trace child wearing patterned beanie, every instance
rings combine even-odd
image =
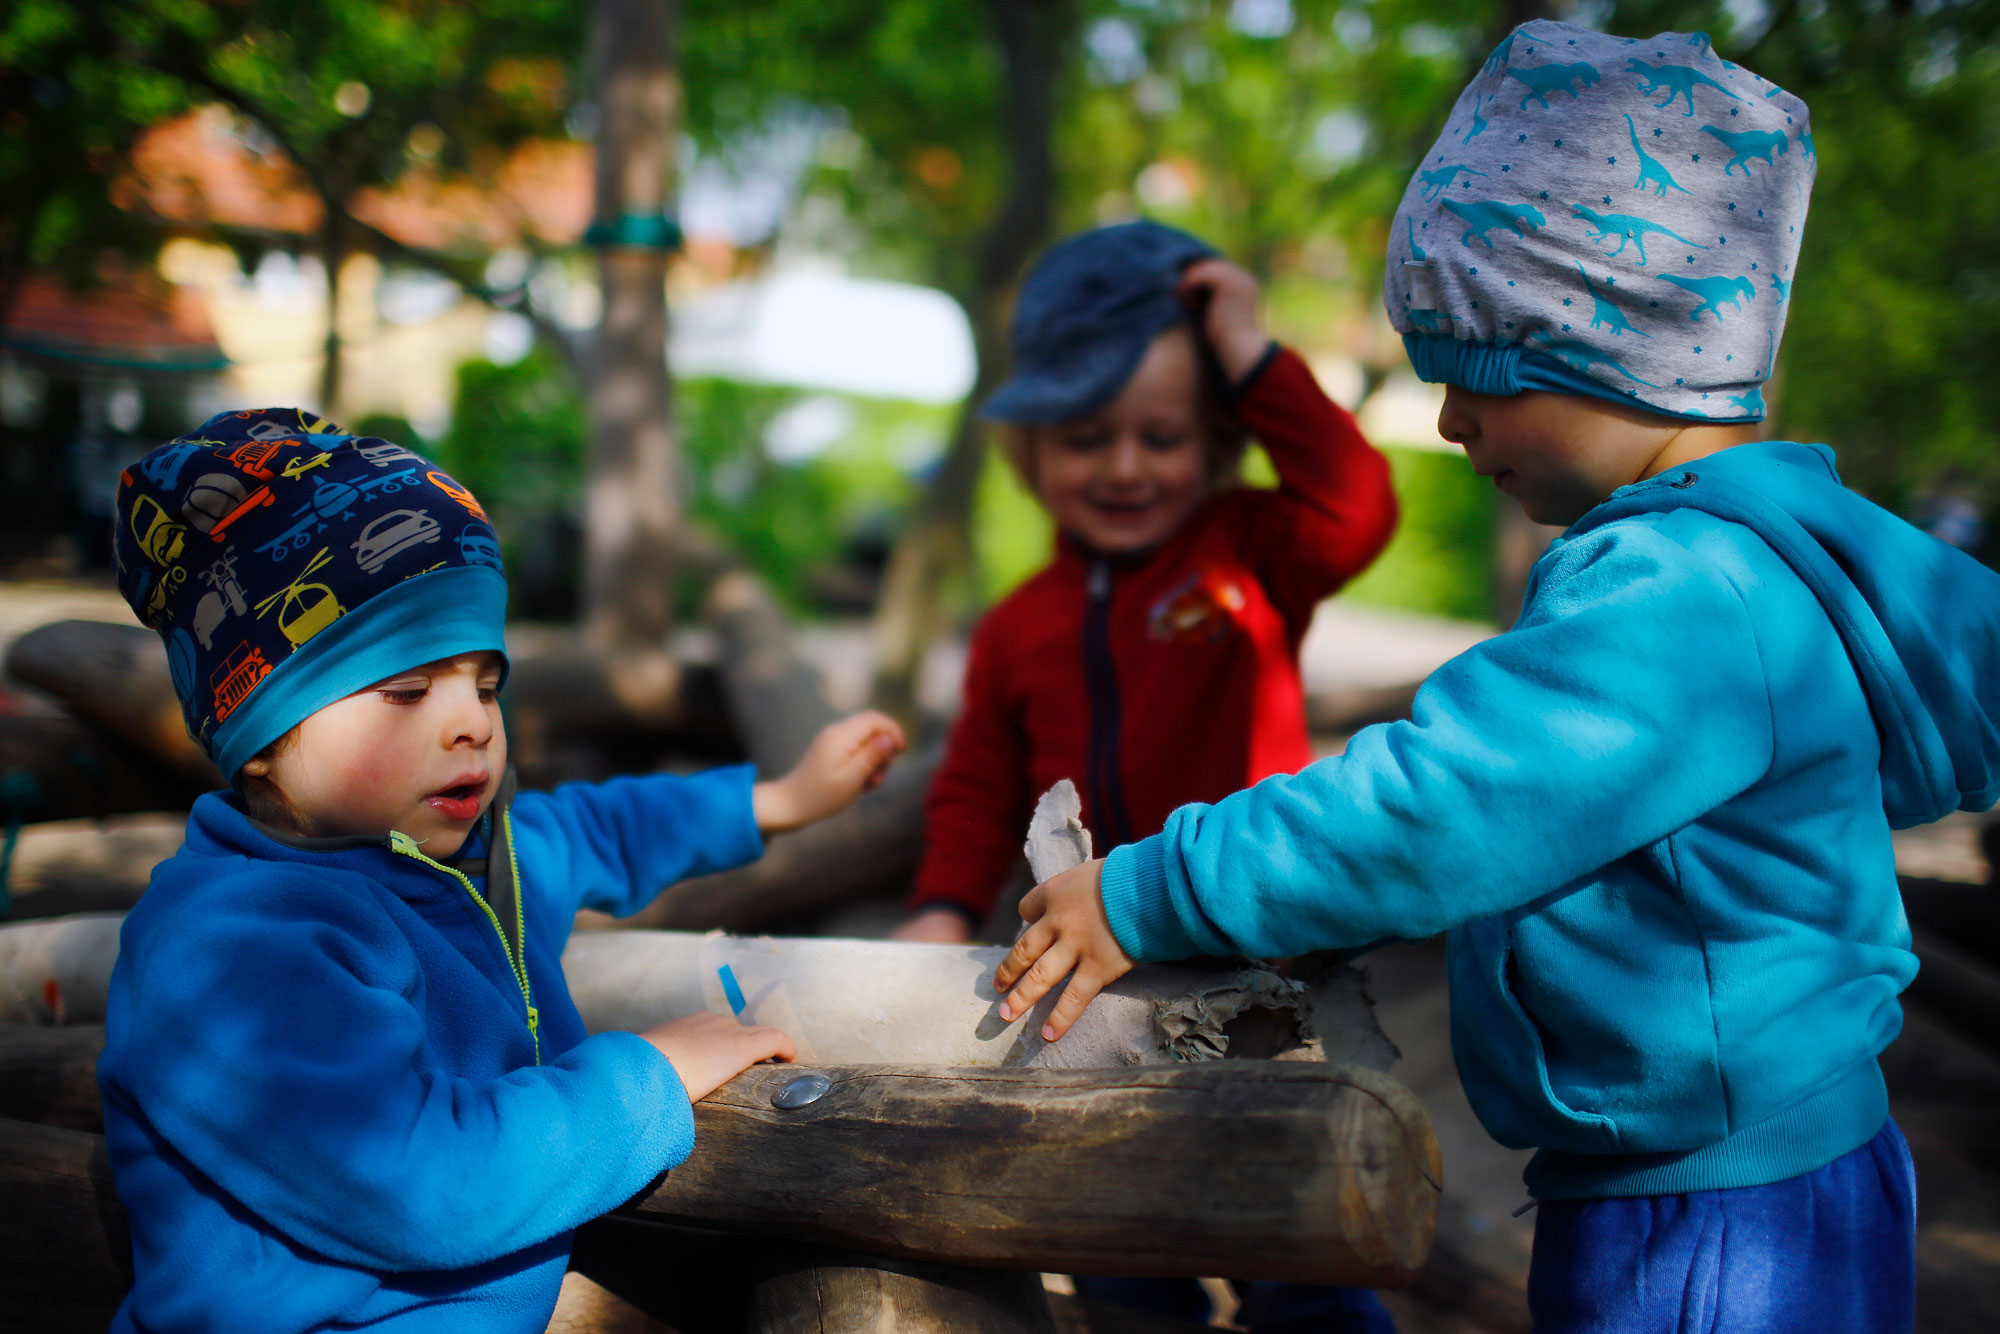
[[[1902,1024],[1898,996],[1917,969],[1899,896],[1890,831],[2000,799],[2000,576],[1843,488],[1828,446],[1759,439],[1763,389],[1783,330],[1815,156],[1804,103],[1686,33],[1631,40],[1542,20],[1515,29],[1474,78],[1409,185],[1393,225],[1384,301],[1420,376],[1446,386],[1439,430],[1534,519],[1568,527],[1535,566],[1517,625],[1440,668],[1419,690],[1411,720],[1360,732],[1341,756],[1169,818],[1162,833],[1050,880],[1022,903],[1031,924],[997,975],[1015,1015],[1074,970],[1050,1024],[1055,1034],[1133,960],[1235,953],[1265,958],[1449,931],[1453,1047],[1468,1100],[1496,1140],[1535,1151],[1524,1177],[1538,1209],[1528,1297],[1537,1331],[1907,1331],[1913,1324],[1915,1179],[1877,1061]]]
[[[785,1034],[703,1014],[638,1033],[586,1034],[561,974],[561,951],[578,907],[630,914],[675,880],[755,859],[766,836],[832,814],[877,778],[903,739],[889,719],[866,713],[828,726],[790,775],[757,784],[746,767],[513,794],[498,694],[506,673],[504,580],[495,533],[473,494],[408,450],[288,408],[225,414],[149,454],[120,477],[114,541],[120,590],[163,639],[189,728],[233,785],[196,801],[181,851],[161,865],[122,929],[99,1068],[109,1160],[132,1230],[135,1282],[112,1328],[543,1330],[554,1307],[575,1227],[629,1199],[693,1147],[691,1104],[753,1062],[792,1055]]]

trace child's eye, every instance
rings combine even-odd
[[[391,704],[414,704],[422,702],[429,690],[424,686],[399,686],[383,688],[379,693]]]
[[[500,698],[500,691],[498,686],[482,685],[478,689],[478,696],[482,704],[490,704],[497,703]]]
[[[1175,430],[1176,431],[1158,431],[1148,432],[1144,437],[1144,442],[1150,449],[1163,452],[1176,448],[1188,438],[1188,432]]]
[[[1057,438],[1064,448],[1077,452],[1090,452],[1104,447],[1110,441],[1110,433],[1103,431],[1087,431],[1062,434]]]

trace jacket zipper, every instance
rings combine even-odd
[[[1088,787],[1094,819],[1108,845],[1099,854],[1131,841],[1120,767],[1121,707],[1109,626],[1114,574],[1109,561],[1097,560],[1089,567],[1083,641],[1083,653],[1090,717]]]
[[[523,998],[527,1024],[534,1046],[534,1064],[540,1065],[539,1032],[539,1013],[532,1001],[532,994],[525,963],[525,930],[517,858],[513,853],[511,813],[504,813],[501,818],[507,821],[510,866],[515,878],[515,913],[522,938],[522,947],[517,953],[496,913],[466,875],[425,855],[408,835],[395,831],[390,833],[390,846],[393,851],[412,858],[456,880],[485,915],[498,937]]]

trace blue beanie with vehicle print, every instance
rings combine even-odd
[[[354,436],[304,410],[285,408],[218,414],[195,430],[150,452],[119,477],[113,536],[118,588],[143,623],[161,634],[188,730],[233,783],[243,763],[317,711],[396,672],[459,653],[503,650],[506,585],[494,528],[470,491],[408,449],[380,438]]]
[[[1627,39],[1545,19],[1521,25],[1499,44],[1459,98],[1442,133],[1409,183],[1393,222],[1384,287],[1385,306],[1421,378],[1496,395],[1537,389],[1595,396],[1690,421],[1758,422],[1766,412],[1762,393],[1782,335],[1816,161],[1806,105],[1799,98],[1716,54],[1702,32]]]

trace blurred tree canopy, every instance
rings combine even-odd
[[[1266,279],[1277,331],[1314,348],[1355,352],[1379,375],[1400,363],[1374,312],[1386,223],[1409,172],[1468,74],[1511,23],[1550,12],[1626,34],[1707,29],[1722,52],[1799,93],[1814,110],[1820,174],[1791,318],[1772,393],[1774,431],[1835,444],[1850,482],[1907,513],[1932,489],[1955,485],[1994,511],[2000,485],[2000,190],[2000,0],[1031,0],[950,5],[928,0],[684,0],[678,37],[687,129],[704,153],[726,162],[780,125],[806,126],[818,144],[805,198],[787,221],[805,247],[843,249],[860,269],[933,283],[990,312],[982,352],[991,375],[1008,282],[1050,233],[1142,212],[1201,232]],[[437,0],[350,0],[305,6],[262,0],[19,0],[0,19],[0,167],[13,193],[0,221],[0,289],[27,264],[83,273],[106,247],[144,247],[144,222],[110,205],[105,186],[140,127],[198,102],[221,100],[265,128],[329,200],[416,169],[479,172],[497,150],[528,135],[560,133],[578,98],[584,6],[569,0],[496,0],[475,10]],[[483,289],[479,257],[430,256],[478,295],[520,300]]]
[[[295,167],[322,207],[318,245],[331,285],[344,255],[361,245],[443,270],[470,290],[479,290],[481,256],[416,255],[353,214],[356,195],[415,173],[477,174],[494,168],[499,154],[528,138],[561,133],[583,40],[581,8],[567,0],[488,0],[475,7],[434,0],[361,0],[300,4],[290,0],[15,0],[0,23],[0,173],[10,184],[10,201],[0,217],[0,301],[28,264],[87,276],[104,250],[142,251],[158,242],[159,226],[113,192],[140,131],[195,106],[219,102],[249,122]],[[324,402],[335,397],[339,360],[331,328]]]

